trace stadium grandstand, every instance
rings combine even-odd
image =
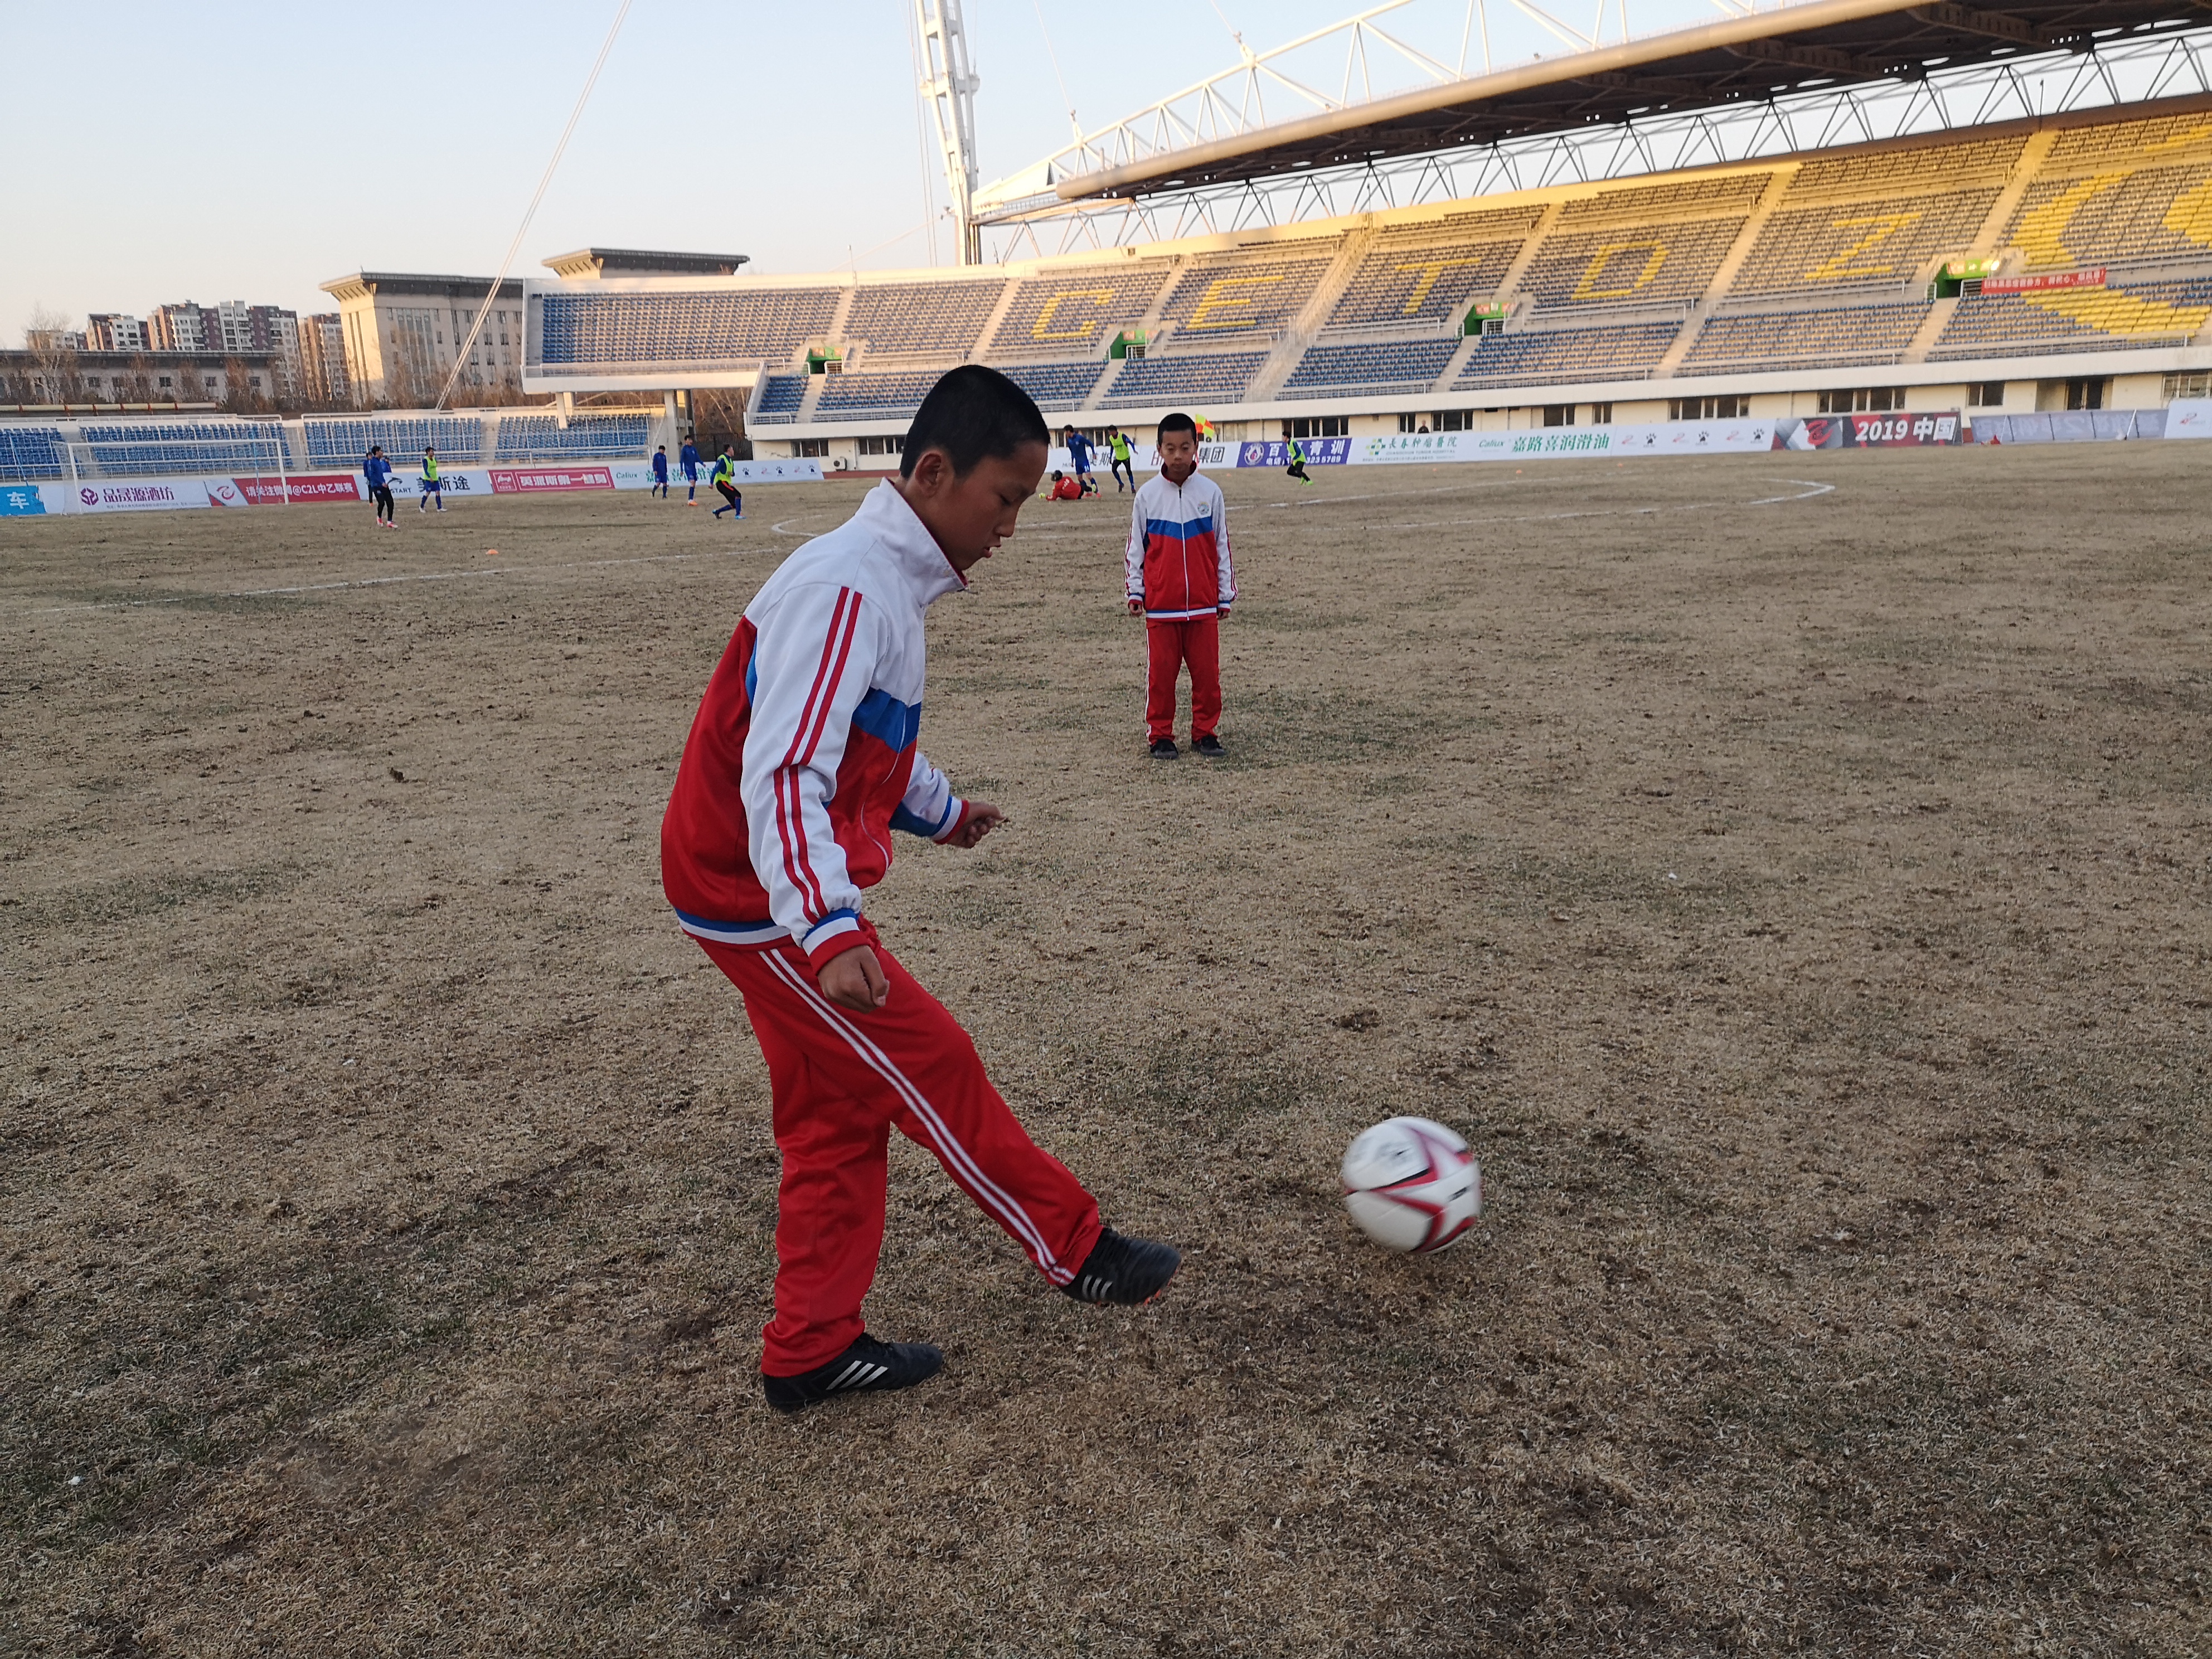
[[[206,475],[302,474],[358,470],[371,445],[380,445],[397,464],[405,465],[433,445],[447,466],[640,459],[667,429],[661,410],[579,410],[565,417],[544,409],[507,409],[317,416],[289,421],[228,418],[62,420],[0,422],[0,483]]]
[[[542,392],[751,386],[747,427],[764,454],[822,455],[833,465],[879,466],[936,374],[963,361],[996,365],[1027,386],[1057,423],[1140,425],[1176,406],[1206,414],[1226,438],[1663,420],[1716,407],[1773,417],[1826,412],[1872,386],[1903,410],[1958,410],[1991,429],[1995,416],[2102,408],[2145,412],[2200,391],[2212,354],[2212,82],[2195,69],[2150,77],[2168,96],[2128,99],[2110,75],[2101,103],[1983,121],[1948,111],[1932,129],[1662,169],[1620,160],[1598,176],[933,271],[527,283],[527,389]],[[1831,97],[1971,74],[2020,77],[2047,58],[2087,86],[2117,52],[2204,52],[2204,19],[2193,6],[2144,0],[1977,9],[1870,0],[1811,0],[1318,115],[1133,157],[1088,140],[1030,180],[1052,176],[993,223],[1140,208],[1148,225],[1179,192],[1254,191],[1304,169],[1365,170],[1553,134],[1563,143],[1593,125],[1695,118],[1730,102]]]
[[[966,264],[947,270],[757,276],[742,257],[579,250],[521,285],[522,387],[557,408],[307,418],[246,439],[212,418],[132,428],[140,443],[119,446],[112,423],[10,423],[0,438],[0,482],[70,468],[235,468],[244,443],[281,442],[286,466],[355,466],[371,441],[403,458],[434,441],[451,464],[637,458],[680,436],[693,389],[745,391],[744,430],[762,458],[818,456],[830,467],[882,468],[934,378],[966,361],[997,366],[1030,390],[1056,425],[1140,427],[1176,407],[1207,416],[1224,439],[1388,434],[1875,410],[1962,412],[1976,434],[2059,430],[2041,415],[2117,411],[2125,421],[2067,422],[2081,434],[2157,431],[2171,398],[2206,395],[2212,363],[2212,22],[2195,0],[2034,0],[1996,9],[1896,0],[1804,0],[1467,77],[1432,62],[1437,83],[1269,124],[1130,118],[993,186],[957,188]],[[649,407],[623,413],[577,405],[629,392]],[[1194,90],[1260,72],[1267,53]],[[1342,24],[1358,46],[1375,12]]]

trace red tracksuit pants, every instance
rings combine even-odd
[[[1147,620],[1149,664],[1146,708],[1147,736],[1150,742],[1173,736],[1180,669],[1188,663],[1192,687],[1192,741],[1217,733],[1222,704],[1218,669],[1218,618],[1206,617],[1182,621]]]
[[[990,1081],[970,1038],[952,1016],[867,932],[890,985],[886,1006],[865,1014],[842,1008],[821,995],[807,958],[791,941],[761,949],[699,942],[738,989],[770,1071],[774,1134],[782,1157],[774,1316],[764,1328],[763,1373],[798,1376],[836,1358],[863,1330],[860,1306],[875,1275],[884,1226],[888,1132],[893,1127],[934,1154],[957,1186],[1007,1232],[1054,1285],[1072,1280],[1102,1231],[1096,1200],[1062,1164],[1035,1145]]]

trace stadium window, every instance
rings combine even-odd
[[[903,434],[887,436],[863,436],[858,441],[859,453],[863,455],[899,455],[902,453]]]
[[[816,438],[794,440],[795,455],[799,458],[826,458],[826,440]]]
[[[1471,410],[1448,410],[1437,413],[1434,424],[1434,430],[1440,432],[1474,430],[1475,424],[1474,413]]]
[[[1303,417],[1284,422],[1285,439],[1296,439],[1342,437],[1347,434],[1347,417],[1343,416]]]
[[[1748,398],[1741,395],[1670,399],[1668,419],[1672,421],[1698,421],[1741,418],[1748,415]],[[1829,412],[1826,400],[1832,394],[1823,393],[1822,412]],[[1833,394],[1848,398],[1850,393]]]
[[[2066,384],[2067,398],[2066,407],[2069,410],[2100,410],[2105,406],[2106,380],[2100,378],[2069,380]]]
[[[2192,374],[2170,374],[2165,376],[2162,389],[2164,400],[2169,401],[2178,398],[2201,398],[2212,395],[2212,374],[2196,373]]]
[[[1410,434],[1428,429],[1417,414],[1401,413],[1397,417],[1397,430],[1401,434]],[[2169,398],[2173,394],[2168,393]]]
[[[1858,412],[1887,412],[1901,410],[1905,408],[1905,390],[1900,388],[1863,388],[1820,392],[1818,412],[1824,415]]]
[[[159,376],[159,386],[164,390],[173,389],[173,380],[171,376]]]
[[[1575,405],[1570,404],[1542,406],[1542,425],[1548,428],[1573,426],[1574,422]]]
[[[2002,381],[1972,383],[1967,387],[1966,403],[1969,407],[1982,408],[2000,408],[2004,402],[2005,383]]]
[[[1590,423],[1600,425],[1612,423],[1613,417],[1613,404],[1609,402],[1593,404],[1590,407]]]

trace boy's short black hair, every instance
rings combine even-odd
[[[1162,438],[1172,432],[1190,432],[1194,437],[1197,430],[1194,420],[1186,413],[1178,411],[1170,413],[1162,418],[1158,424],[1158,433]]]
[[[933,447],[946,454],[956,477],[967,476],[983,459],[1008,458],[1030,442],[1049,447],[1051,431],[1030,396],[1004,374],[979,364],[967,364],[951,370],[940,378],[922,401],[906,434],[901,459],[901,475],[910,477],[921,454]]]

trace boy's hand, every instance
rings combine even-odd
[[[833,1003],[854,1012],[869,1012],[883,1007],[888,1000],[888,982],[873,950],[863,944],[838,954],[817,971],[817,983],[823,994]]]
[[[1004,812],[994,805],[986,803],[971,801],[968,805],[966,818],[956,833],[947,838],[945,844],[971,849],[987,835],[1006,819]]]
[[[1131,599],[1127,601],[1128,612],[1133,615],[1138,615],[1142,614],[1144,608],[1143,600],[1136,599]]]

